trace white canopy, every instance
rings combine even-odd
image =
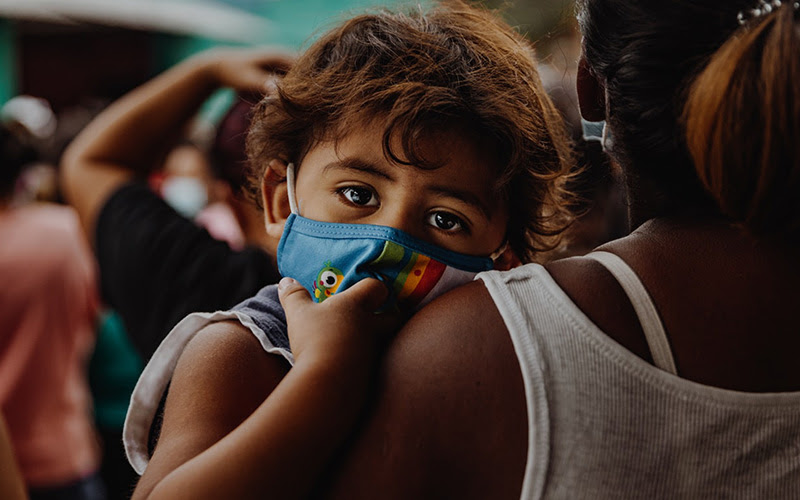
[[[221,41],[249,43],[257,43],[264,40],[267,33],[274,30],[273,24],[264,18],[234,7],[210,0],[9,0],[0,0],[0,17],[15,19],[66,24],[90,23],[134,29],[200,36]]]

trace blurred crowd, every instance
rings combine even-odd
[[[65,204],[59,180],[59,159],[68,143],[104,106],[98,104],[74,108],[58,117],[43,98],[21,95],[6,102],[0,110],[0,133],[2,137],[2,197],[0,201],[0,275],[4,285],[0,311],[0,407],[9,430],[10,444],[31,498],[92,498],[127,498],[137,477],[128,464],[120,437],[130,395],[148,353],[137,352],[131,341],[124,319],[102,299],[95,257],[75,211]],[[247,242],[245,231],[253,231],[240,213],[246,209],[234,194],[243,184],[244,138],[253,96],[238,97],[223,118],[214,126],[197,118],[146,179],[146,185],[176,213],[234,251],[243,251]]]

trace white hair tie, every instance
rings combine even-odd
[[[781,7],[784,3],[788,3],[788,1],[776,0],[759,0],[758,5],[752,9],[747,9],[739,12],[737,16],[738,24],[743,25],[749,21],[769,14]],[[795,10],[800,9],[800,2],[795,1],[791,4]]]

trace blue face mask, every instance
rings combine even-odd
[[[390,291],[390,296],[382,310],[396,309],[407,311],[417,309],[448,290],[473,280],[476,273],[493,269],[493,258],[472,256],[456,253],[417,239],[398,229],[379,225],[330,223],[308,219],[299,215],[294,195],[294,171],[291,163],[287,169],[287,186],[292,214],[287,218],[278,249],[277,258],[280,273],[298,281],[308,290],[315,301],[320,302],[367,277],[377,278],[386,284]]]

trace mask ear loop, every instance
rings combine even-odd
[[[287,166],[286,176],[287,174],[287,191],[289,204],[291,213],[300,215],[299,212],[295,195],[295,171],[293,163],[289,163]]]
[[[494,261],[504,253],[508,247],[508,241],[506,240],[499,248],[492,253],[489,257],[492,261]]]

